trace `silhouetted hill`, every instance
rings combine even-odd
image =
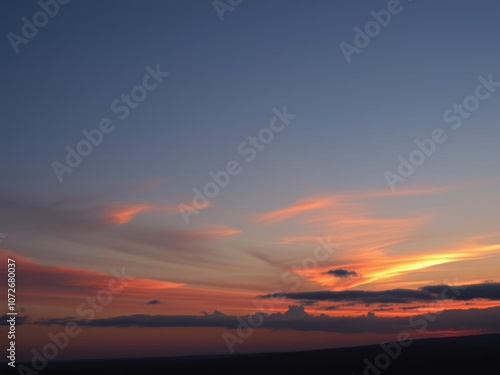
[[[54,375],[82,375],[115,374],[119,375],[138,374],[189,374],[207,370],[221,374],[287,374],[292,370],[304,371],[309,374],[324,373],[339,375],[367,375],[390,374],[405,375],[409,374],[442,375],[470,374],[477,375],[500,375],[500,334],[474,336],[417,340],[407,347],[403,347],[399,356],[395,356],[398,351],[396,346],[391,346],[393,359],[389,357],[380,345],[299,352],[217,356],[204,356],[165,358],[149,358],[52,362],[41,374]],[[389,366],[385,369],[377,369],[376,365],[380,367]],[[367,365],[368,360],[373,366]]]

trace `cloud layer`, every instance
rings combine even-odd
[[[67,318],[41,319],[34,324],[43,325],[64,325],[73,321],[82,326],[103,327],[214,327],[232,329],[247,325],[251,326],[257,322],[259,327],[266,329],[286,329],[304,331],[318,331],[344,333],[395,333],[414,330],[443,331],[458,330],[456,331],[477,330],[487,332],[500,332],[500,321],[497,317],[500,313],[500,307],[484,309],[454,310],[445,310],[431,317],[424,314],[407,317],[377,317],[372,313],[356,317],[332,317],[325,315],[308,315],[301,306],[290,306],[285,314],[279,313],[269,314],[259,313],[243,316],[236,316],[226,315],[216,311],[212,314],[198,315],[148,315],[144,314],[95,319],[88,324],[81,320],[74,320]]]
[[[269,294],[259,296],[259,298],[270,298],[283,297],[287,299],[339,302],[354,302],[371,304],[372,303],[395,303],[404,304],[414,302],[448,300],[459,300],[466,301],[475,299],[500,300],[500,283],[483,283],[481,284],[463,285],[459,286],[441,285],[425,286],[416,290],[408,289],[397,289],[377,291],[345,290],[347,291],[319,291]]]

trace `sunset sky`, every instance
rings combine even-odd
[[[387,1],[244,1],[220,18],[211,0],[161,2],[75,1],[59,6],[58,13],[16,52],[6,36],[0,47],[2,62],[0,162],[0,272],[6,275],[8,257],[17,260],[18,360],[28,360],[49,341],[47,334],[62,331],[66,323],[75,322],[81,330],[56,359],[193,355],[295,350],[351,346],[394,340],[403,329],[417,338],[500,332],[500,262],[499,85],[483,83],[500,81],[498,1],[401,1],[401,12],[348,63],[339,45],[354,42],[355,29],[374,19],[369,12],[387,9]],[[386,172],[397,174],[400,164],[439,128],[447,138],[401,181],[391,187]],[[21,34],[23,16],[31,20],[40,7],[35,3],[10,0],[0,5],[3,34]],[[67,167],[68,145],[73,151],[91,129],[99,129],[104,118],[114,125],[75,167]],[[479,97],[479,107],[463,115],[458,127],[444,115],[472,96]],[[147,98],[120,112],[112,105],[140,85]],[[246,336],[237,328],[249,318],[260,323]],[[88,299],[102,298],[104,289],[113,299],[92,309]],[[108,291],[117,274],[125,281],[120,290]],[[223,181],[210,199],[216,173]],[[58,176],[54,162],[71,170]],[[252,143],[259,133],[267,142]]]

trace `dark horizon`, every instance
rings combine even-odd
[[[146,367],[152,371],[167,367],[171,370],[180,371],[192,371],[201,369],[215,371],[237,371],[241,373],[253,373],[259,368],[287,370],[294,368],[307,368],[334,365],[337,371],[347,371],[353,375],[401,374],[401,370],[406,374],[421,374],[422,370],[430,374],[440,374],[439,370],[460,374],[478,370],[485,375],[493,375],[497,373],[498,361],[495,349],[500,342],[500,333],[446,338],[418,339],[413,345],[395,347],[396,342],[377,345],[294,352],[278,352],[204,356],[190,356],[163,358],[157,357],[129,358],[113,358],[97,360],[79,360],[53,361],[48,372],[41,370],[40,374],[64,374],[70,371],[76,375],[89,373],[104,374],[118,370],[122,375],[135,374]],[[20,363],[28,368],[31,363]],[[474,359],[481,357],[480,361]]]

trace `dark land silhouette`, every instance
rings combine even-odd
[[[378,345],[297,352],[286,352],[234,355],[178,357],[168,358],[144,358],[99,360],[53,361],[40,374],[60,375],[137,374],[185,374],[207,371],[223,374],[287,374],[294,370],[304,371],[308,374],[324,373],[344,375],[393,375],[422,374],[451,375],[462,374],[485,375],[500,375],[500,334],[489,334],[473,336],[415,340],[410,346],[401,348],[400,354],[396,357],[397,350],[393,349],[393,359]],[[378,368],[377,364],[383,367],[387,365],[387,358],[391,358],[387,368]],[[2,363],[3,368],[8,367]],[[381,353],[388,356],[380,356]]]

